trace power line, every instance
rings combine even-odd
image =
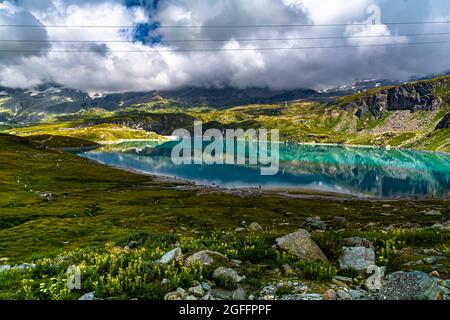
[[[301,27],[335,27],[356,26],[379,25],[422,25],[445,24],[450,24],[450,21],[418,21],[414,22],[390,22],[369,24],[367,23],[347,23],[325,24],[290,24],[268,25],[159,25],[155,24],[155,28],[168,29],[193,28],[278,28]],[[137,25],[43,25],[21,24],[0,24],[0,27],[23,28],[113,28],[126,29],[135,28]]]
[[[321,40],[344,39],[353,39],[376,38],[406,37],[421,36],[431,36],[450,35],[450,32],[443,32],[439,33],[419,33],[415,34],[393,35],[372,35],[350,36],[331,36],[309,37],[298,37],[276,38],[240,38],[235,39],[231,38],[227,39],[191,39],[161,40],[160,43],[173,43],[196,42],[224,42],[234,40],[239,42],[264,41],[279,41],[302,40]],[[134,43],[137,41],[125,40],[43,40],[21,39],[0,39],[0,42],[36,43]]]
[[[396,46],[417,45],[440,44],[448,44],[450,41],[435,41],[431,42],[421,42],[399,43],[358,45],[325,46],[294,47],[253,48],[230,48],[208,49],[167,49],[145,50],[0,50],[0,53],[71,53],[154,53],[187,52],[215,52],[238,51],[270,51],[316,49],[333,49],[348,48],[371,47]]]

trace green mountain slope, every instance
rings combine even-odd
[[[354,145],[369,145],[399,148],[409,148],[445,152],[450,152],[450,75],[438,78],[400,85],[372,89],[356,94],[338,98],[333,101],[324,102],[320,100],[302,100],[279,104],[255,104],[222,109],[204,107],[180,108],[160,98],[157,108],[154,102],[135,105],[108,112],[97,109],[60,116],[47,123],[11,129],[7,133],[20,135],[49,134],[71,136],[96,142],[108,140],[146,138],[146,132],[154,132],[160,135],[169,135],[175,130],[181,128],[192,129],[195,120],[204,121],[204,129],[213,128],[225,129],[230,128],[253,128],[280,129],[281,140],[302,143],[332,143]],[[112,133],[118,127],[119,136]]]

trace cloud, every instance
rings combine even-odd
[[[29,30],[23,29],[17,29],[9,27],[0,27],[0,39],[5,40],[31,40],[38,41],[33,43],[17,42],[0,42],[0,50],[5,51],[0,54],[0,63],[17,63],[23,58],[40,55],[49,48],[49,44],[47,43],[48,35],[44,26],[30,13],[19,8],[8,2],[0,2],[0,20],[2,24],[9,25],[31,24],[42,27],[33,28]]]
[[[214,25],[267,25],[361,23],[368,21],[372,16],[366,9],[373,4],[381,7],[381,21],[428,21],[448,19],[440,8],[448,8],[448,2],[439,0],[415,1],[356,0],[221,0],[215,1],[193,0],[41,0],[0,1],[0,23],[5,24],[30,24],[43,26],[39,28],[0,28],[0,39],[36,39],[39,43],[0,43],[0,50],[24,51],[32,47],[36,53],[0,54],[0,86],[28,87],[47,82],[55,82],[66,86],[89,91],[138,91],[158,89],[171,89],[187,86],[218,87],[268,87],[273,89],[320,88],[333,86],[364,78],[388,78],[402,80],[414,75],[439,72],[449,68],[448,44],[415,46],[370,46],[380,44],[397,44],[421,41],[450,40],[450,36],[432,37],[391,37],[399,34],[448,31],[448,25],[420,25],[412,26],[370,25],[339,27],[255,28],[162,28],[173,25],[209,26]],[[88,25],[135,26],[135,28],[46,28],[45,25]],[[254,51],[250,48],[332,47],[341,45],[366,47],[318,49]],[[246,39],[327,37],[327,39],[303,40],[244,41]],[[169,42],[182,39],[221,40],[205,42]],[[60,40],[99,41],[95,43],[61,43]],[[188,52],[179,50],[199,50],[203,49],[219,50],[207,52]],[[142,30],[151,30],[148,38]],[[332,37],[350,37],[346,39],[337,39]]]

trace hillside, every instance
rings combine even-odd
[[[226,108],[232,106],[259,103],[277,103],[292,100],[309,98],[318,93],[314,90],[306,89],[287,91],[275,91],[267,89],[245,89],[241,90],[230,88],[218,89],[188,88],[170,91],[133,92],[125,93],[99,94],[91,94],[77,90],[62,87],[56,84],[49,84],[40,86],[32,90],[13,89],[0,87],[0,122],[34,122],[47,121],[61,115],[76,113],[91,113],[96,110],[102,112],[114,111],[119,112],[136,109],[153,110],[164,108],[176,108],[180,109],[200,107]]]
[[[21,135],[46,134],[71,136],[96,142],[108,140],[145,138],[148,131],[161,135],[169,135],[175,130],[181,128],[192,129],[194,120],[203,120],[205,129],[210,128],[254,128],[279,129],[283,141],[307,143],[333,143],[353,145],[370,145],[399,148],[409,148],[445,152],[450,152],[450,95],[449,76],[445,76],[401,85],[370,89],[359,93],[338,98],[332,101],[311,100],[307,101],[302,100],[279,104],[252,104],[217,110],[211,107],[180,107],[169,102],[161,97],[155,98],[158,102],[121,108],[116,111],[107,111],[103,109],[91,109],[76,113],[61,115],[41,124],[11,129],[5,132]],[[114,132],[120,132],[119,137]]]

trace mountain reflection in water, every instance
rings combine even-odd
[[[261,176],[259,165],[174,165],[171,160],[171,151],[177,142],[158,143],[154,142],[127,142],[116,145],[103,147],[92,151],[80,153],[81,156],[106,164],[118,167],[136,170],[156,175],[175,177],[206,185],[215,185],[228,188],[249,187],[288,188],[301,188],[350,194],[383,197],[412,197],[410,196],[448,198],[450,193],[450,156],[446,154],[403,150],[389,150],[378,148],[284,144],[280,144],[280,172],[274,176]]]

